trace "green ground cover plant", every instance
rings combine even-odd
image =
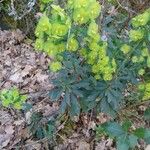
[[[22,109],[23,107],[23,105],[27,99],[27,96],[25,95],[21,95],[20,91],[18,90],[20,89],[14,88],[10,89],[3,89],[0,93],[0,98],[1,102],[4,107],[11,107],[17,109]]]

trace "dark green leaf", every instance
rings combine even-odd
[[[139,138],[144,138],[145,134],[145,129],[143,128],[139,128],[134,131],[134,135],[135,135]]]
[[[137,142],[138,138],[138,137],[132,134],[130,135],[129,136],[129,143],[131,148],[133,148],[137,145],[138,141]]]
[[[150,129],[145,129],[145,133],[144,138],[150,138]]]
[[[47,130],[48,136],[48,137],[52,137],[54,132],[55,128],[53,125],[49,124],[48,125],[48,130],[47,128],[48,132]]]
[[[118,107],[119,103],[118,101],[119,97],[115,97],[112,93],[113,92],[109,91],[105,94],[107,96],[107,100],[108,102],[113,108],[115,111]]]
[[[79,102],[80,102],[80,105],[82,109],[82,112],[87,112],[92,109],[95,108],[96,103],[94,102],[96,101],[89,101],[85,100],[86,98],[87,97],[82,97],[84,98],[81,98]]]
[[[52,89],[49,93],[50,99],[53,101],[57,101],[60,97],[63,91],[60,89]]]
[[[78,102],[77,97],[73,95],[71,95],[71,105],[70,112],[71,116],[75,116],[79,115],[80,111],[80,106]]]
[[[63,99],[70,107],[70,100],[71,102],[70,98],[70,94],[68,90],[65,92],[65,94]]]
[[[112,106],[109,104],[105,98],[103,98],[100,103],[100,108],[101,112],[107,113],[108,114],[112,116],[113,117],[117,116],[116,115],[116,113]]]
[[[144,139],[147,144],[150,144],[150,129],[145,129],[145,134]]]
[[[118,137],[125,134],[125,131],[124,133],[123,129],[120,124],[119,124],[115,122],[109,122],[106,126],[105,128],[108,134],[114,137]]]
[[[87,101],[95,101],[99,94],[100,93],[93,91],[95,92],[90,93],[92,94],[87,97]]]
[[[122,140],[118,140],[117,143],[117,150],[129,150],[129,144]]]
[[[122,98],[122,91],[120,89],[114,90],[116,89],[111,89],[111,93],[118,99],[119,102]]]
[[[105,94],[105,97],[106,95],[109,103],[115,101],[116,101],[116,97],[114,97],[114,95],[109,91],[108,90]]]
[[[83,94],[81,90],[78,90],[74,89],[73,92],[76,96],[81,97],[83,97]]]
[[[125,120],[127,121],[123,122],[122,126],[125,131],[127,132],[132,125],[131,121]]]
[[[67,108],[67,104],[65,99],[63,99],[63,101],[61,103],[59,110],[61,114],[64,114]]]
[[[144,113],[144,117],[146,120],[150,120],[150,108],[147,108]]]
[[[28,111],[32,108],[32,105],[29,103],[24,103],[23,108],[23,110],[27,112]]]
[[[36,130],[36,137],[39,139],[45,138],[44,137],[43,129],[40,127],[39,126]]]
[[[83,88],[88,90],[89,88],[89,83],[86,81],[82,81],[78,83],[73,86],[73,88],[78,88],[76,89]]]
[[[150,144],[150,138],[146,138],[143,140],[147,143],[145,144]]]

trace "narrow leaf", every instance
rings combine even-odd
[[[60,109],[59,110],[61,114],[64,114],[67,108],[67,104],[65,100],[63,99],[62,103],[61,101]]]
[[[143,128],[139,128],[134,131],[134,135],[135,135],[139,138],[144,138],[145,134],[145,129]]]
[[[138,138],[138,137],[132,134],[130,135],[129,136],[129,143],[131,148],[133,148],[137,145],[138,141],[137,142]]]
[[[144,117],[146,120],[150,120],[150,108],[147,108],[144,113]]]
[[[112,136],[117,137],[125,134],[125,133],[122,128],[121,125],[117,124],[119,123],[113,122],[109,122],[105,128],[108,134]]]
[[[62,90],[58,89],[54,89],[50,91],[49,94],[51,100],[53,101],[57,101],[60,97],[62,93]]]
[[[117,150],[129,150],[129,144],[127,142],[120,140],[118,140],[117,143]]]
[[[70,110],[71,116],[74,116],[79,115],[80,111],[80,106],[77,100],[77,97],[73,95],[71,95],[71,106]]]

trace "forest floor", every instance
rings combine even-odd
[[[35,51],[32,45],[32,42],[25,37],[20,30],[12,31],[0,31],[0,90],[4,89],[4,88],[8,89],[15,86],[20,89],[22,94],[28,95],[28,103],[32,104],[33,108],[26,112],[22,111],[19,111],[9,108],[0,107],[0,149],[5,150],[13,149],[26,150],[37,150],[52,149],[48,147],[48,140],[38,140],[32,136],[29,129],[31,117],[32,113],[36,112],[41,113],[43,117],[48,118],[52,116],[57,111],[59,107],[57,103],[51,103],[48,95],[48,91],[54,86],[50,83],[50,79],[56,76],[48,71],[48,66],[52,59],[42,53]],[[108,138],[102,137],[101,140],[96,141],[94,137],[95,135],[93,130],[97,124],[103,123],[110,119],[110,118],[102,113],[100,113],[95,119],[92,114],[85,114],[78,118],[73,118],[75,123],[71,122],[67,122],[65,126],[61,122],[59,127],[61,131],[57,136],[60,137],[55,142],[53,149],[56,150],[116,150],[113,140]],[[145,125],[145,122],[140,120],[140,121],[135,123],[139,125]],[[143,149],[144,145],[142,142],[140,146],[139,144],[139,149]],[[145,109],[144,105],[139,107],[140,111],[141,110]]]

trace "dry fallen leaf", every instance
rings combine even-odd
[[[5,132],[7,133],[1,134],[0,135],[0,149],[1,149],[7,146],[11,140],[11,139],[13,136],[11,135],[15,132],[14,131],[12,127],[9,127],[5,129]]]
[[[12,116],[6,111],[0,110],[0,120],[1,126],[8,124],[11,124],[13,120]]]
[[[31,123],[31,118],[32,114],[29,110],[25,115],[26,122],[29,124]]]
[[[148,146],[144,149],[146,150],[150,150],[150,145],[146,145]]]
[[[100,141],[102,142],[97,143],[95,149],[96,150],[105,150],[105,141]]]
[[[96,123],[94,121],[90,121],[88,125],[88,129],[93,129],[94,130],[96,126]]]
[[[6,126],[5,129],[6,134],[12,135],[14,132],[14,126],[10,125],[8,126]]]
[[[90,144],[85,141],[82,140],[77,143],[77,147],[76,150],[90,150]]]
[[[5,147],[9,144],[10,140],[10,138],[6,139],[2,144],[2,148]]]
[[[30,146],[25,147],[28,149],[26,150],[41,150],[41,144],[34,141],[30,139],[28,140],[27,140],[26,144]]]
[[[30,65],[26,65],[24,69],[22,70],[21,75],[23,77],[24,77],[30,73],[30,71],[34,68]]]
[[[17,126],[22,124],[25,120],[24,119],[22,120],[18,120],[14,121],[14,125],[16,125]]]
[[[101,113],[100,112],[97,116],[97,122],[98,124],[102,124],[110,120],[111,118],[112,117],[105,115],[107,114]]]
[[[49,76],[41,73],[42,72],[38,72],[36,75],[37,81],[40,82],[44,82],[46,79],[47,81]]]
[[[16,72],[16,73],[10,76],[9,80],[11,80],[13,82],[18,83],[23,81],[22,78],[21,73],[20,72]]]

